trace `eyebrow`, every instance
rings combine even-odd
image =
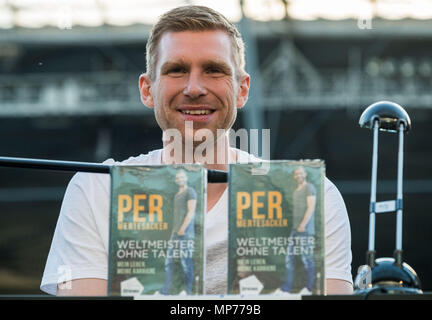
[[[176,62],[172,61],[168,61],[164,63],[161,67],[161,74],[164,74],[170,70],[170,69],[180,67],[188,67],[188,64],[181,60],[181,61]]]
[[[231,75],[232,71],[230,67],[226,62],[219,60],[210,60],[203,63],[202,62],[202,66],[204,69],[213,68],[218,68],[225,73]],[[170,69],[175,68],[181,67],[182,68],[188,68],[190,67],[190,63],[188,63],[182,59],[181,59],[177,61],[168,61],[164,63],[161,67],[161,74],[164,74],[170,70]]]
[[[221,71],[230,75],[232,74],[232,71],[229,65],[223,61],[215,60],[217,61],[211,60],[213,61],[208,61],[203,64],[203,66],[205,69],[210,68],[216,68],[221,69]]]

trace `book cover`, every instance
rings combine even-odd
[[[259,294],[321,294],[325,293],[324,270],[324,187],[325,166],[322,160],[304,161],[271,161],[267,172],[259,173],[260,163],[236,164],[230,165],[229,178],[230,185],[229,194],[230,213],[229,218],[228,294],[254,295]]]
[[[203,292],[204,240],[203,236],[205,201],[206,171],[202,165],[195,164],[191,165],[147,166],[113,166],[111,172],[111,196],[108,291],[110,295],[132,296],[141,295],[197,295]]]

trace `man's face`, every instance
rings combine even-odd
[[[176,184],[180,186],[184,186],[185,185],[187,181],[187,177],[185,173],[182,171],[178,173],[177,172],[175,180]]]
[[[245,76],[238,81],[235,75],[235,67],[231,50],[231,42],[229,37],[224,31],[202,31],[198,32],[187,31],[183,32],[168,32],[161,37],[158,47],[159,56],[156,67],[156,75],[153,82],[145,75],[140,76],[140,88],[142,101],[149,107],[154,108],[157,121],[162,130],[176,128],[185,138],[185,121],[193,121],[194,133],[196,129],[206,128],[211,130],[215,138],[217,129],[230,129],[234,122],[237,114],[237,108],[241,108],[246,103],[249,87],[249,76]]]
[[[298,168],[294,171],[293,176],[295,180],[296,180],[298,184],[300,184],[304,182],[306,178],[306,173],[304,169],[305,168]]]

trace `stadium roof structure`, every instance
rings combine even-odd
[[[239,21],[244,14],[254,20],[266,21],[283,19],[287,16],[296,20],[306,20],[325,19],[332,20],[355,19],[370,19],[374,17],[380,17],[384,19],[415,19],[424,20],[432,18],[432,1],[428,0],[352,0],[348,1],[342,0],[198,0],[124,0],[120,1],[116,0],[0,0],[0,29],[56,27],[62,29],[69,29],[75,26],[90,27],[99,27],[103,25],[126,26],[137,24],[151,24],[164,12],[176,6],[191,4],[205,5],[221,11],[233,22]]]
[[[432,37],[432,0],[349,0],[324,0],[203,0],[199,1],[165,0],[67,0],[0,0],[0,117],[64,115],[134,114],[146,112],[137,94],[137,75],[135,71],[121,69],[130,62],[137,64],[115,46],[125,44],[124,48],[143,47],[147,39],[151,25],[159,15],[173,7],[189,4],[206,5],[222,12],[231,20],[239,25],[248,47],[248,73],[261,75],[255,78],[255,84],[261,88],[259,96],[251,98],[248,103],[270,110],[358,108],[385,95],[403,105],[432,109],[432,94],[429,89],[432,82],[432,61],[427,47]],[[293,39],[322,45],[334,39],[353,48],[346,48],[342,65],[322,66],[309,60],[310,56],[297,47]],[[75,60],[69,52],[90,51],[93,46],[98,48],[93,56],[111,61],[120,68],[107,70],[97,67],[88,71],[84,66],[79,72],[73,68],[56,70],[58,62]],[[420,56],[401,53],[397,56],[381,56],[375,53],[398,42],[401,47],[406,40],[420,44],[423,49]],[[272,42],[261,61],[252,62],[258,51],[255,40]],[[36,56],[27,60],[25,53],[57,50],[63,48],[47,68],[51,56]],[[13,68],[21,61],[26,61],[29,68],[14,74]],[[376,43],[365,51],[361,46],[372,42]]]
[[[80,44],[80,45],[111,42],[122,43],[146,41],[151,26],[162,13],[174,7],[190,4],[206,5],[222,12],[234,23],[239,23],[244,15],[250,19],[251,32],[259,37],[270,37],[275,34],[287,34],[287,21],[289,21],[289,33],[300,37],[353,38],[388,36],[432,38],[432,0],[350,0],[348,6],[345,0],[201,0],[194,1],[178,0],[125,0],[121,1],[109,0],[0,0],[0,43],[31,44]],[[361,32],[367,26],[370,32]]]

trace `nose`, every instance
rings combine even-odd
[[[195,99],[207,94],[207,89],[206,91],[204,80],[200,73],[201,72],[195,71],[189,73],[189,76],[185,87],[183,93],[187,96],[193,99]]]

